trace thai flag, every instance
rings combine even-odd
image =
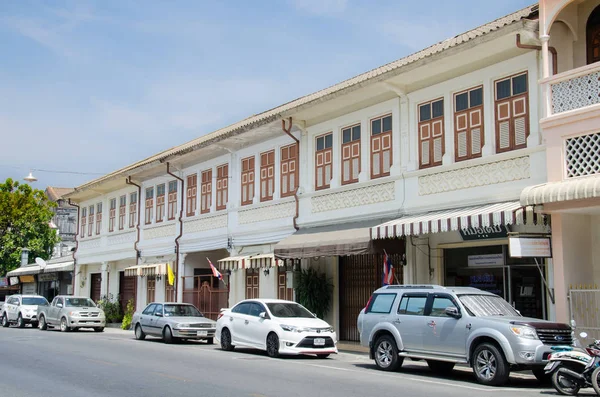
[[[383,271],[383,285],[389,285],[393,283],[394,277],[394,269],[393,265],[389,257],[386,252],[384,256]]]
[[[223,276],[222,275],[212,263],[208,257],[207,258],[207,259],[211,268],[213,275],[219,279],[219,280],[223,280]]]

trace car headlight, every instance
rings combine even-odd
[[[538,339],[537,333],[536,332],[534,328],[527,326],[511,326],[510,329],[513,334],[519,337],[529,339],[534,339],[534,340]]]
[[[330,328],[326,328],[322,329],[322,332],[328,332],[333,333],[334,331],[333,327],[328,327]]]
[[[80,312],[75,311],[71,311],[70,313],[69,311],[69,316],[74,317],[78,317],[80,316]]]
[[[299,333],[307,331],[307,329],[289,325],[280,325],[281,328],[285,331],[291,332],[295,332]]]
[[[185,328],[189,328],[189,324],[182,323],[180,324],[176,324],[175,328],[178,329]]]

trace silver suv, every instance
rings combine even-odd
[[[426,360],[432,370],[441,373],[449,373],[457,363],[471,365],[478,382],[488,385],[501,385],[507,381],[511,370],[531,369],[537,378],[545,381],[544,367],[553,345],[573,345],[573,334],[570,325],[523,317],[512,306],[501,297],[478,289],[466,287],[446,287],[431,285],[393,285],[383,287],[375,291],[358,317],[357,323],[362,345],[370,347],[370,358],[375,360],[378,369],[390,371],[398,369],[406,358]]]

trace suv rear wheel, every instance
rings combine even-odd
[[[455,363],[449,362],[437,361],[431,360],[427,360],[427,363],[430,369],[434,372],[441,375],[446,375],[454,369]]]
[[[395,340],[389,335],[383,335],[376,340],[374,351],[375,363],[380,370],[389,371],[395,371],[402,365],[404,358],[398,356],[398,349]]]
[[[510,374],[508,364],[503,354],[498,347],[490,343],[482,343],[474,350],[472,358],[473,371],[479,383],[486,385],[498,386],[506,383]]]

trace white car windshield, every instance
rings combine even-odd
[[[88,298],[67,298],[65,299],[66,303],[66,307],[94,307],[96,306],[92,300]]]
[[[521,316],[513,307],[500,296],[484,295],[459,295],[459,299],[471,315],[479,317],[494,316]]]
[[[294,303],[282,303],[279,302],[275,303],[266,303],[272,315],[276,317],[287,318],[314,318],[313,314],[311,313],[301,305]]]
[[[48,301],[45,298],[41,297],[23,297],[22,300],[22,305],[39,305],[44,306],[49,305]]]
[[[193,305],[164,305],[164,315],[167,317],[203,317],[202,313]]]

